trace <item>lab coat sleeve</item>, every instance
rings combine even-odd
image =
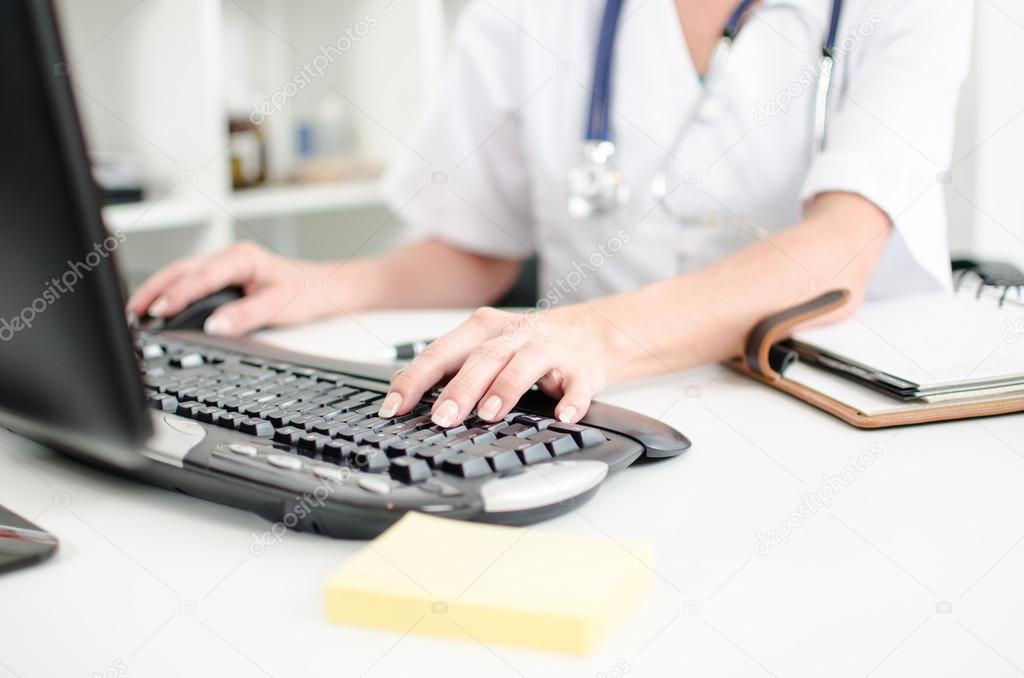
[[[822,192],[848,192],[862,195],[887,213],[895,228],[867,287],[871,298],[948,288],[950,276],[943,187],[950,179],[955,118],[960,88],[968,70],[973,2],[962,0],[905,0],[896,4],[886,1],[864,3],[865,11],[842,27],[837,42],[844,79],[839,89],[834,82],[825,150],[814,158],[800,194],[805,203]]]
[[[407,223],[459,248],[483,255],[514,259],[528,258],[535,249],[529,197],[529,183],[521,145],[519,109],[526,104],[523,86],[522,33],[516,27],[519,2],[491,0],[473,2],[464,10],[457,25],[451,57],[439,91],[435,93],[414,137],[407,143],[386,172],[381,184],[386,203]]]

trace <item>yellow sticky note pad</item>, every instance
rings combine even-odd
[[[409,513],[337,571],[326,584],[326,614],[331,621],[477,641],[582,654],[590,650],[621,617],[650,590],[649,549],[602,538],[574,538],[546,533],[537,528],[518,528],[470,523]]]

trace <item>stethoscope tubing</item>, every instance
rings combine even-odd
[[[570,174],[569,212],[577,217],[603,213],[628,199],[628,187],[614,168],[615,145],[611,139],[612,133],[610,118],[613,79],[612,74],[614,49],[622,7],[624,0],[606,0],[599,33],[584,144],[584,164]],[[674,150],[680,147],[684,138],[702,112],[717,82],[719,74],[748,13],[757,0],[741,0],[731,15],[716,46],[697,101],[683,119],[673,139],[671,150],[667,150],[662,169],[655,175],[652,189],[662,209],[677,221],[690,221],[690,216],[673,211],[666,199],[671,191],[668,185],[668,173]],[[843,0],[831,0],[832,10],[826,35],[821,47],[817,90],[814,96],[813,127],[814,149],[819,152],[824,149],[827,113],[839,26]],[[583,185],[583,189],[574,189],[574,185]]]
[[[607,0],[604,10],[600,27],[586,130],[586,140],[611,140],[610,109],[612,82],[612,73],[615,40],[618,32],[618,23],[624,0]],[[837,40],[843,0],[831,0],[832,6],[827,35],[822,45],[822,56],[834,59],[834,48]],[[722,39],[731,43],[738,35],[744,18],[756,0],[742,0],[730,16],[724,29]]]

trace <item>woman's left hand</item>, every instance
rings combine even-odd
[[[586,412],[593,396],[602,390],[610,380],[612,361],[608,327],[594,311],[582,306],[570,306],[543,312],[512,313],[489,308],[481,308],[457,328],[433,342],[408,365],[392,377],[391,388],[381,407],[380,416],[387,417],[405,414],[417,404],[423,395],[448,376],[453,375],[433,405],[432,421],[439,426],[450,427],[461,423],[475,408],[480,419],[495,421],[505,416],[535,383],[548,395],[558,399],[554,415],[563,422],[577,422]]]

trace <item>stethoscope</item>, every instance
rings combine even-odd
[[[624,182],[615,162],[616,147],[611,138],[610,122],[611,80],[613,49],[623,0],[606,0],[599,36],[585,136],[579,161],[568,173],[568,212],[574,218],[588,218],[611,213],[629,200],[629,187]],[[724,67],[745,16],[756,0],[741,0],[727,22],[721,38],[717,42],[698,100],[682,122],[671,147],[677,150],[693,125],[709,104],[711,85]],[[818,61],[818,79],[814,101],[813,126],[815,149],[824,149],[831,81],[835,58],[835,46],[843,0],[833,0],[828,31]],[[686,223],[694,220],[692,216],[673,209],[666,199],[673,189],[669,187],[668,172],[672,158],[667,152],[665,158],[652,183],[651,189],[659,204],[674,220]]]

